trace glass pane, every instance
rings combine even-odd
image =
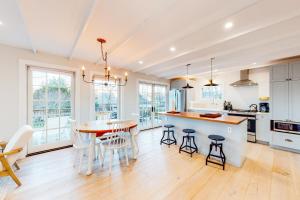
[[[70,110],[71,108],[71,101],[62,101],[60,105],[60,109],[66,109]]]
[[[61,89],[60,87],[60,96],[61,100],[71,100],[71,89],[66,87],[62,87]]]
[[[60,131],[61,129],[60,136],[60,140],[62,141],[71,140],[71,128],[69,127],[65,127],[67,128],[61,128]]]
[[[61,86],[60,84],[61,87],[70,88],[71,87],[71,83],[72,79],[70,75],[66,75],[62,74],[60,76]]]
[[[46,84],[46,72],[34,71],[32,73],[32,85],[37,86],[42,86]]]
[[[36,111],[45,111],[46,107],[46,105],[45,101],[33,101],[33,110]]]
[[[58,110],[54,111],[56,110],[51,110],[54,112],[52,113],[56,112],[57,114],[48,114],[47,123],[47,127],[48,129],[55,128],[59,128],[59,122],[60,120],[59,116],[59,112]]]
[[[59,109],[59,102],[55,101],[49,101],[48,104],[48,109],[51,110],[55,109],[55,110]]]
[[[45,98],[45,94],[46,88],[45,86],[33,86],[33,99],[36,100],[41,100]]]
[[[54,143],[59,141],[59,129],[54,129],[52,130],[48,130],[47,133],[47,143]]]
[[[60,127],[68,127],[70,126],[69,119],[71,119],[71,110],[61,110],[60,123]]]
[[[53,87],[55,86],[48,85],[48,100],[59,100],[59,88],[57,87]]]
[[[39,145],[46,144],[46,134],[44,130],[40,131],[34,131],[32,138],[32,144],[35,146]]]
[[[45,125],[45,111],[33,111],[32,124],[33,128],[36,129],[44,129]]]

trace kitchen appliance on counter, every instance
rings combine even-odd
[[[233,107],[230,101],[224,101],[223,108],[225,110],[232,110],[233,108]]]
[[[234,109],[229,112],[228,113],[229,116],[235,116],[246,117],[247,119],[247,141],[250,142],[256,143],[256,112],[249,110],[238,109]]]
[[[269,111],[269,103],[263,102],[261,103],[259,103],[259,111],[261,112],[268,113]]]
[[[257,112],[258,111],[258,107],[257,104],[251,104],[249,107],[250,112]]]
[[[282,132],[287,133],[300,135],[300,122],[285,121],[271,120],[271,130],[277,132]]]

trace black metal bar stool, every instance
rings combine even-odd
[[[170,147],[171,144],[175,144],[176,146],[177,142],[174,135],[174,130],[170,130],[170,129],[175,127],[176,126],[169,124],[167,124],[163,126],[166,128],[167,128],[167,130],[163,130],[163,135],[160,142],[160,146],[161,144],[165,144],[168,145]],[[167,132],[167,136],[165,140],[165,135]],[[170,134],[172,134],[172,138],[171,139]]]
[[[223,167],[223,170],[225,170],[225,167],[226,159],[225,155],[223,151],[223,145],[222,141],[226,140],[225,139],[223,136],[217,135],[209,135],[208,138],[213,141],[211,141],[209,153],[206,159],[206,166],[208,162],[211,163],[219,165]],[[218,151],[218,147],[219,149],[220,155],[216,155],[211,153],[213,148],[214,147],[215,147],[215,151]],[[210,160],[211,158],[209,157],[214,157],[219,158],[222,160],[219,162]]]
[[[182,150],[184,152],[190,154],[191,158],[194,152],[198,152],[198,149],[196,144],[195,143],[195,136],[191,136],[189,135],[196,132],[196,131],[192,129],[183,129],[183,132],[188,134],[185,136],[183,136],[182,144],[181,145],[179,149],[179,152],[180,154]],[[193,145],[192,143],[193,140]]]

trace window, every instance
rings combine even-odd
[[[222,100],[223,98],[223,92],[221,87],[219,86],[213,86],[207,87],[209,86],[206,86],[202,87],[202,99],[213,100]]]
[[[54,148],[62,146],[68,145],[71,140],[70,126],[69,119],[71,119],[73,115],[73,107],[74,103],[73,98],[73,73],[54,71],[30,67],[29,69],[28,88],[28,107],[30,112],[28,112],[28,122],[32,125],[34,132],[31,144],[32,152]]]
[[[117,119],[121,116],[119,116],[120,100],[120,90],[119,86],[115,86],[114,84],[107,85],[107,86],[103,85],[101,85],[105,83],[105,81],[99,78],[95,80],[94,91],[95,101],[94,99],[95,105],[96,120],[97,119]],[[101,83],[98,86],[97,83]]]

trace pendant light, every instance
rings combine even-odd
[[[192,64],[187,64],[186,67],[186,73],[187,71],[186,80],[186,86],[181,87],[184,89],[190,89],[195,88],[193,86],[189,85],[189,76],[188,72],[189,66]]]
[[[213,77],[212,72],[213,74],[212,66],[213,60],[216,58],[212,58],[210,59],[211,61],[211,76],[208,84],[203,85],[206,86],[218,86],[218,84],[214,83],[213,80],[212,75]]]

